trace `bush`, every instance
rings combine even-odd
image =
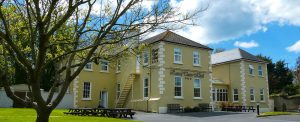
[[[285,86],[283,90],[285,90],[283,91],[289,95],[287,96],[296,95],[298,93],[298,89],[300,88],[298,85],[291,84],[286,86]]]
[[[200,108],[197,106],[196,105],[193,109],[193,112],[200,112]]]
[[[185,107],[184,110],[184,112],[188,113],[189,112],[193,112],[193,109],[190,107]]]

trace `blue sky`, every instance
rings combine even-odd
[[[212,48],[224,48],[228,50],[236,48],[241,48],[255,55],[260,54],[271,57],[273,61],[284,60],[288,63],[291,68],[295,65],[296,59],[300,54],[300,0],[170,0],[171,5],[180,8],[179,12],[185,13],[188,11],[192,11],[196,9],[208,7],[208,9],[200,13],[194,21],[197,26],[188,26],[183,29],[175,31],[176,33],[202,44],[210,46]],[[154,35],[162,31],[157,31],[151,35]]]
[[[229,40],[214,44],[211,44],[207,45],[213,48],[224,48],[228,50],[231,49],[236,48],[238,47],[247,51],[255,55],[260,54],[270,57],[274,60],[272,61],[284,60],[288,63],[289,67],[293,67],[295,65],[297,56],[300,56],[300,53],[292,52],[288,51],[286,48],[292,45],[297,42],[300,38],[300,27],[296,26],[287,25],[283,26],[278,25],[278,23],[272,23],[267,25],[268,29],[266,32],[260,31],[250,35],[245,35],[238,38]],[[256,47],[249,47],[251,48],[240,47],[233,44],[237,41],[248,42],[254,41],[259,45]]]

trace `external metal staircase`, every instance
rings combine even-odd
[[[115,108],[121,108],[125,107],[126,102],[132,88],[133,83],[138,74],[134,73],[133,73],[129,75],[128,79],[124,85],[121,91],[120,95],[117,99],[116,101]]]

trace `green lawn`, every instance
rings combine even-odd
[[[260,115],[258,115],[258,117],[262,117],[271,116],[286,115],[299,115],[299,113],[291,112],[265,112]]]
[[[103,122],[101,121],[110,122],[129,122],[133,120],[126,120],[113,118],[103,117],[97,117],[81,116],[65,115],[62,113],[68,111],[66,110],[61,109],[57,109],[53,111],[50,117],[50,122],[87,122],[85,121],[92,122]],[[31,109],[27,109],[7,108],[0,108],[0,122],[34,122],[36,118],[36,115],[35,110]]]

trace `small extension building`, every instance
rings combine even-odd
[[[74,107],[87,107],[91,108],[100,107],[117,108],[124,107],[131,108],[135,110],[163,113],[167,113],[167,104],[179,104],[184,107],[192,107],[196,106],[200,103],[206,103],[212,105],[217,111],[223,102],[231,102],[242,105],[255,105],[258,101],[263,108],[268,108],[268,87],[266,63],[258,59],[254,56],[240,49],[222,52],[212,55],[212,49],[208,47],[193,41],[170,31],[166,31],[162,33],[141,42],[147,46],[139,56],[134,55],[114,61],[110,61],[102,60],[98,65],[92,62],[87,64],[83,70],[73,82],[70,87],[70,91],[74,96]]]

